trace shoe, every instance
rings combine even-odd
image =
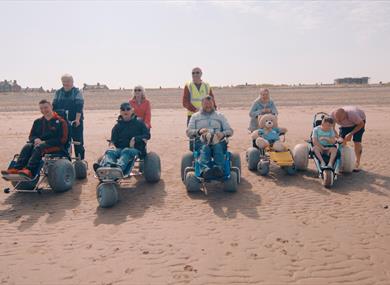
[[[2,170],[1,173],[2,175],[13,174],[18,174],[18,172],[19,170],[15,168],[9,168],[6,170]]]
[[[326,166],[325,162],[321,162],[321,168],[325,168]]]
[[[33,176],[30,170],[26,168],[23,169],[18,171],[18,174],[22,176],[28,177],[29,178],[33,178]]]
[[[93,165],[93,168],[95,172],[99,169],[97,168],[100,168],[102,166],[100,164],[95,162]]]

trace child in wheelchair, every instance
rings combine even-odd
[[[313,152],[320,162],[321,168],[332,168],[334,163],[337,156],[336,135],[334,131],[334,120],[330,117],[324,116],[320,124],[313,129],[312,134],[312,138]]]

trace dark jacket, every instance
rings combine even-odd
[[[129,147],[130,141],[134,136],[135,140],[135,148],[139,150],[141,153],[145,153],[146,149],[145,148],[146,145],[143,139],[149,140],[151,136],[149,130],[146,126],[145,123],[137,119],[136,115],[130,121],[124,121],[120,115],[116,124],[113,128],[111,135],[111,142],[118,148],[124,148]]]
[[[84,99],[82,93],[78,88],[74,87],[70,91],[65,91],[63,87],[61,89],[57,90],[54,96],[53,103],[53,109],[67,120],[72,121],[76,119],[76,113],[81,113],[81,120],[83,120],[83,113]],[[65,115],[65,111],[68,111],[68,119]]]
[[[48,121],[43,117],[35,120],[31,129],[29,137],[29,140],[32,144],[36,138],[38,138],[45,142],[49,146],[65,146],[68,141],[68,123],[55,112],[53,118]]]

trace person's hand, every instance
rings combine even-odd
[[[264,108],[263,113],[267,114],[265,113],[271,113],[271,109],[267,108]]]
[[[77,120],[77,119],[73,121],[72,125],[75,125],[73,126],[78,127],[80,124],[80,120]]]
[[[345,136],[344,141],[346,142],[351,141],[353,136],[353,134],[351,133],[349,133]]]
[[[37,146],[41,144],[42,142],[42,140],[38,138],[34,139],[34,146]]]
[[[216,132],[216,134],[215,134],[219,141],[221,141],[224,137],[225,136],[224,133],[220,132]]]
[[[133,137],[130,141],[129,146],[131,147],[129,148],[134,148],[135,142],[135,138]]]
[[[203,128],[199,130],[199,134],[202,135],[210,131],[206,128]]]

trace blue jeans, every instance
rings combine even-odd
[[[118,148],[114,149],[110,149],[106,151],[104,156],[100,164],[104,167],[107,166],[112,166],[110,165],[114,164],[118,165],[122,170],[124,174],[127,170],[128,166],[132,163],[136,155],[139,155],[139,151],[137,149],[133,148],[127,148],[119,149],[121,148]]]
[[[213,145],[202,145],[200,148],[200,154],[199,161],[201,165],[202,170],[209,167],[208,165],[211,160],[212,157],[214,160],[215,165],[219,167],[223,170],[224,166],[224,156],[226,149],[226,142],[220,142],[220,143]]]

